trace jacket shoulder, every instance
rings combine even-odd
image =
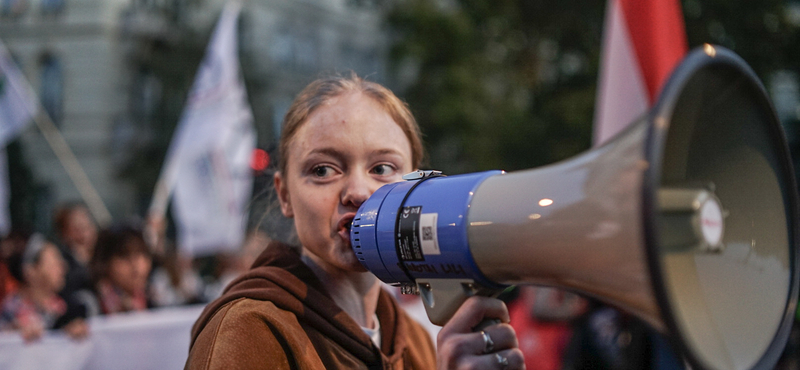
[[[280,309],[271,302],[244,298],[240,298],[226,304],[216,311],[198,336],[190,351],[185,369],[323,369],[324,367],[318,357],[313,354],[311,342],[293,313]]]

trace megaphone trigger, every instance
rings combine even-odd
[[[449,279],[419,278],[417,282],[421,299],[426,309],[428,316],[432,323],[439,325],[444,325],[469,297],[476,295],[491,297],[495,296],[503,290],[487,288],[481,286],[470,279]],[[491,321],[479,325],[480,329],[473,331],[479,331],[495,322],[494,318],[489,320]]]

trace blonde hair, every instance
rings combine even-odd
[[[286,174],[288,149],[292,139],[296,132],[314,111],[328,100],[350,92],[360,92],[370,97],[380,104],[404,132],[411,146],[413,168],[420,168],[424,155],[420,129],[406,103],[402,101],[388,89],[377,83],[365,80],[359,77],[354,72],[348,76],[334,76],[326,77],[316,80],[305,87],[295,99],[284,117],[279,145],[278,171]]]

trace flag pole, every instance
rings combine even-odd
[[[39,113],[34,115],[34,121],[74,184],[95,220],[101,228],[111,225],[112,217],[106,206],[64,138],[39,102],[37,105]]]
[[[19,78],[14,80],[23,85],[17,89],[23,89],[34,98],[35,107],[25,106],[29,110],[28,115],[32,118],[71,179],[98,225],[102,227],[110,225],[112,221],[110,213],[67,143],[44,108],[26,78],[19,72]],[[0,44],[0,55],[10,55],[1,41]]]

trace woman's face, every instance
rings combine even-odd
[[[32,266],[28,278],[31,285],[37,285],[37,287],[51,292],[56,293],[62,289],[65,282],[66,266],[60,253],[55,245],[49,243],[41,250],[38,263]]]
[[[375,100],[359,92],[354,92],[333,98],[314,111],[296,132],[290,143],[287,153],[286,173],[277,173],[275,180],[282,211],[285,216],[294,218],[296,230],[305,253],[327,272],[343,271],[366,271],[353,254],[350,242],[350,225],[359,206],[382,185],[402,180],[402,175],[413,170],[410,143],[400,127]]]
[[[114,257],[110,259],[108,269],[108,277],[112,283],[129,294],[133,294],[144,291],[147,285],[147,279],[151,269],[152,263],[148,255],[140,253],[133,253],[125,257]]]
[[[97,228],[94,224],[86,208],[78,207],[71,211],[67,223],[66,223],[63,237],[65,242],[72,248],[75,247],[82,247],[92,249],[97,238]]]

